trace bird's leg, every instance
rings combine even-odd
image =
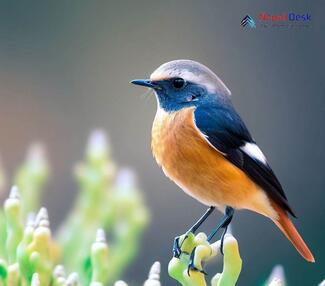
[[[210,206],[206,211],[192,227],[187,231],[185,236],[182,242],[181,243],[179,242],[180,238],[179,236],[174,239],[173,248],[173,256],[177,258],[180,256],[181,252],[181,244],[186,240],[189,233],[193,233],[193,235],[202,224],[209,216],[215,209],[215,207],[214,206]]]
[[[225,214],[221,221],[218,225],[209,235],[207,239],[208,242],[210,242],[217,232],[222,228],[224,229],[223,234],[222,232],[220,248],[222,255],[223,253],[223,245],[224,237],[227,231],[228,226],[230,223],[233,217],[234,213],[234,209],[231,207],[227,206],[225,210]]]
[[[195,233],[197,230],[202,224],[210,215],[215,209],[215,207],[214,206],[210,206],[206,211],[199,219],[187,232],[188,233],[192,233],[196,234]]]
[[[227,231],[228,226],[230,223],[232,219],[234,213],[234,209],[228,206],[227,206],[225,210],[225,214],[221,221],[218,225],[209,235],[207,239],[208,242],[210,243],[212,239],[218,231],[222,228],[223,228],[223,232],[221,238],[220,250],[223,255],[223,243],[225,235]],[[190,262],[188,266],[188,276],[191,270],[199,271],[205,274],[207,273],[202,269],[202,270],[197,269],[194,262],[195,260],[195,252],[196,248],[194,248],[191,253],[190,258]]]

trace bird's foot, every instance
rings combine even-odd
[[[190,235],[194,235],[192,231],[190,229],[189,231],[184,234],[185,235],[178,236],[174,238],[173,247],[172,252],[173,250],[173,257],[178,258],[179,258],[182,252],[190,254],[189,253],[185,251],[181,251],[183,250],[181,249],[184,242],[188,239]]]
[[[174,238],[173,247],[172,252],[173,250],[173,257],[178,258],[179,258],[181,254],[181,250],[179,240],[180,242],[180,236],[178,236]]]
[[[192,251],[190,256],[190,260],[188,265],[187,272],[188,276],[190,276],[191,271],[194,271],[204,273],[202,274],[207,275],[206,271],[203,270],[205,269],[201,269],[195,265],[195,256],[196,246]]]

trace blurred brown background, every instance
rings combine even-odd
[[[26,148],[32,141],[41,140],[46,143],[52,166],[52,178],[43,203],[49,208],[52,225],[57,226],[71,205],[76,192],[76,185],[71,174],[74,163],[81,159],[88,134],[94,127],[102,127],[109,132],[114,151],[114,156],[121,166],[127,165],[135,168],[152,212],[152,222],[145,236],[141,253],[124,278],[130,282],[143,281],[149,267],[154,260],[161,260],[163,268],[163,285],[177,285],[167,276],[167,264],[170,258],[173,237],[184,232],[206,208],[188,197],[165,177],[152,158],[150,147],[150,130],[156,107],[154,96],[143,100],[144,90],[130,86],[129,81],[134,78],[147,77],[159,64],[173,59],[186,58],[197,60],[207,65],[217,73],[232,91],[234,103],[267,156],[284,187],[291,203],[299,218],[294,222],[315,254],[316,265],[305,263],[269,220],[248,212],[237,213],[233,225],[234,233],[239,240],[244,264],[239,285],[256,285],[265,279],[273,266],[279,263],[284,265],[290,285],[315,285],[325,277],[325,247],[324,214],[325,187],[324,164],[325,158],[324,145],[325,95],[324,66],[325,34],[323,1],[186,1],[0,1],[0,153],[10,174],[23,158]],[[289,29],[274,28],[249,30],[240,26],[241,19],[247,14],[254,16],[263,11],[270,13],[296,12],[312,14],[312,21],[310,27]],[[208,231],[220,219],[216,214],[202,229]],[[221,267],[218,263],[207,270],[212,274]]]

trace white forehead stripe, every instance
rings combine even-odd
[[[177,60],[175,61],[167,62],[159,67],[151,74],[150,79],[154,81],[170,79],[171,78],[180,77],[189,82],[191,82],[205,86],[209,92],[216,92],[225,95],[230,96],[231,94],[230,90],[226,86],[212,71],[203,65],[197,62],[189,60]]]

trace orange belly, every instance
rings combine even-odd
[[[252,210],[272,218],[276,215],[265,193],[241,170],[225,159],[223,155],[210,145],[197,129],[194,124],[193,117],[194,108],[187,108],[177,112],[171,113],[166,113],[162,109],[158,109],[153,125],[152,132],[152,149],[154,157],[163,170],[166,175],[178,185],[187,193],[201,202],[210,206],[216,206],[222,209],[226,206],[230,206],[239,209],[243,208]]]

